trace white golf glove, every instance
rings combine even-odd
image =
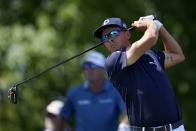
[[[147,15],[149,16],[144,16],[139,18],[139,20],[147,19],[152,20],[156,19],[155,18],[155,16],[153,15]]]
[[[160,29],[163,25],[159,20],[154,20],[155,23],[158,29],[159,31]]]
[[[146,16],[140,17],[139,20],[147,19],[152,20],[154,21],[158,29],[159,31],[160,29],[163,24],[158,20],[155,19],[157,18],[153,15],[148,15]]]

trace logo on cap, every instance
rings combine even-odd
[[[124,22],[122,26],[125,28],[127,28],[126,24]]]
[[[105,25],[109,23],[109,19],[107,19],[104,21],[104,25]]]

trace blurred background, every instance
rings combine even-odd
[[[174,90],[181,107],[182,107],[185,124],[187,131],[195,131],[196,117],[196,53],[195,49],[196,45],[194,41],[196,28],[196,15],[195,0],[180,1],[178,0],[166,0],[162,1],[158,0],[121,0],[117,1],[111,0],[0,0],[0,131],[42,131],[44,124],[44,114],[46,106],[49,102],[59,96],[63,96],[71,85],[79,84],[83,79],[81,72],[80,61],[82,57],[79,57],[69,62],[28,83],[20,86],[20,96],[18,104],[14,105],[10,103],[7,98],[7,91],[12,85],[41,71],[90,47],[100,42],[93,36],[93,32],[100,24],[103,20],[109,17],[120,17],[130,26],[133,21],[144,15],[155,14],[163,23],[168,30],[179,42],[182,47],[186,57],[185,62],[166,71],[174,87]],[[104,47],[100,47],[95,50],[101,51],[107,56],[109,52]],[[141,34],[136,31],[132,33],[133,39],[137,39]],[[161,42],[159,41],[155,48],[163,49]]]

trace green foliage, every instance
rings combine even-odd
[[[58,0],[53,1],[43,0],[16,0],[12,1],[6,0],[1,0],[0,3],[0,88],[0,131],[27,131],[42,130],[44,126],[44,114],[46,105],[53,99],[64,95],[70,86],[80,83],[83,79],[80,63],[81,57],[69,62],[26,84],[20,86],[20,96],[19,103],[15,105],[10,104],[7,99],[7,91],[10,86],[43,70],[61,61],[74,55],[99,42],[98,40],[93,37],[93,32],[106,17],[121,17],[130,26],[133,21],[144,15],[152,14],[156,14],[161,20],[167,28],[175,37],[180,43],[186,55],[186,61],[182,64],[168,70],[169,77],[172,83],[179,102],[182,107],[187,130],[194,131],[194,120],[196,116],[195,94],[196,90],[195,75],[196,71],[195,66],[196,64],[194,60],[196,57],[194,39],[194,32],[196,28],[194,1],[171,1],[167,0],[163,1],[153,0],[155,1],[147,0],[148,1],[139,0],[135,1],[129,0],[114,1],[110,0],[99,0],[95,1],[89,0],[64,0],[66,1]],[[109,54],[105,48],[100,47],[96,50],[102,51],[105,55]],[[132,34],[133,39],[137,39],[139,35],[137,31]],[[156,48],[163,48],[160,41]]]

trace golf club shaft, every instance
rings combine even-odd
[[[28,82],[29,81],[30,81],[44,74],[45,73],[46,73],[55,68],[73,59],[79,56],[80,56],[85,53],[98,47],[103,44],[102,42],[98,44],[88,49],[87,49],[80,53],[76,55],[62,61],[50,67],[35,75],[29,78],[24,80],[14,86],[18,86]]]
[[[129,31],[132,31],[136,29],[136,28],[132,26],[133,27],[128,28]]]
[[[44,74],[57,67],[75,58],[82,55],[83,54],[98,47],[103,44],[101,41],[100,43],[88,49],[87,49],[80,53],[76,55],[62,61],[50,67],[35,75],[29,78],[24,80],[19,83],[15,84],[15,86],[17,86],[27,83],[27,82],[32,80]],[[135,30],[135,27],[132,27],[128,28],[129,31],[131,31]]]

